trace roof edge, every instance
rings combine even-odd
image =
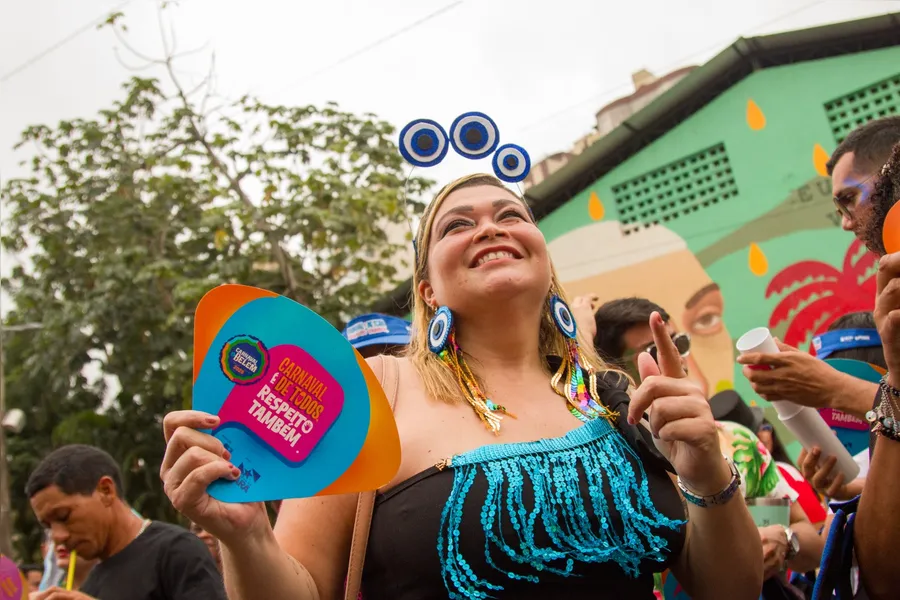
[[[707,105],[711,100],[755,71],[794,63],[875,50],[900,44],[900,11],[855,20],[826,24],[813,27],[752,37],[739,37],[731,44],[607,134],[524,194],[538,220],[548,215],[598,179]],[[372,310],[398,316],[406,315],[410,309],[412,282],[410,278],[375,304]],[[790,61],[785,55],[793,48],[813,57]],[[835,43],[835,49],[810,54],[810,49]]]

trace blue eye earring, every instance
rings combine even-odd
[[[428,328],[428,341],[429,349],[435,354],[439,355],[446,349],[448,340],[453,326],[453,317],[451,311],[445,306],[441,306],[430,320]]]

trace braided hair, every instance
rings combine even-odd
[[[884,223],[888,213],[892,207],[900,198],[900,142],[893,147],[890,157],[883,167],[875,182],[873,193],[870,198],[871,208],[871,214],[867,224],[864,228],[863,235],[863,240],[869,250],[881,256],[886,254],[882,234]]]

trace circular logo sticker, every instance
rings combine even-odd
[[[232,338],[224,345],[220,357],[220,365],[224,375],[231,381],[239,385],[248,385],[256,382],[263,378],[267,370],[269,359],[268,351],[260,340],[250,335],[240,335]]]

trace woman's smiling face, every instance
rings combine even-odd
[[[477,185],[456,190],[449,194],[438,207],[431,224],[427,261],[427,276],[419,285],[419,293],[431,306],[446,305],[454,312],[463,315],[484,307],[484,302],[495,302],[524,294],[533,294],[539,303],[545,300],[550,286],[551,274],[550,263],[544,237],[533,222],[524,204],[505,188],[491,185]]]

